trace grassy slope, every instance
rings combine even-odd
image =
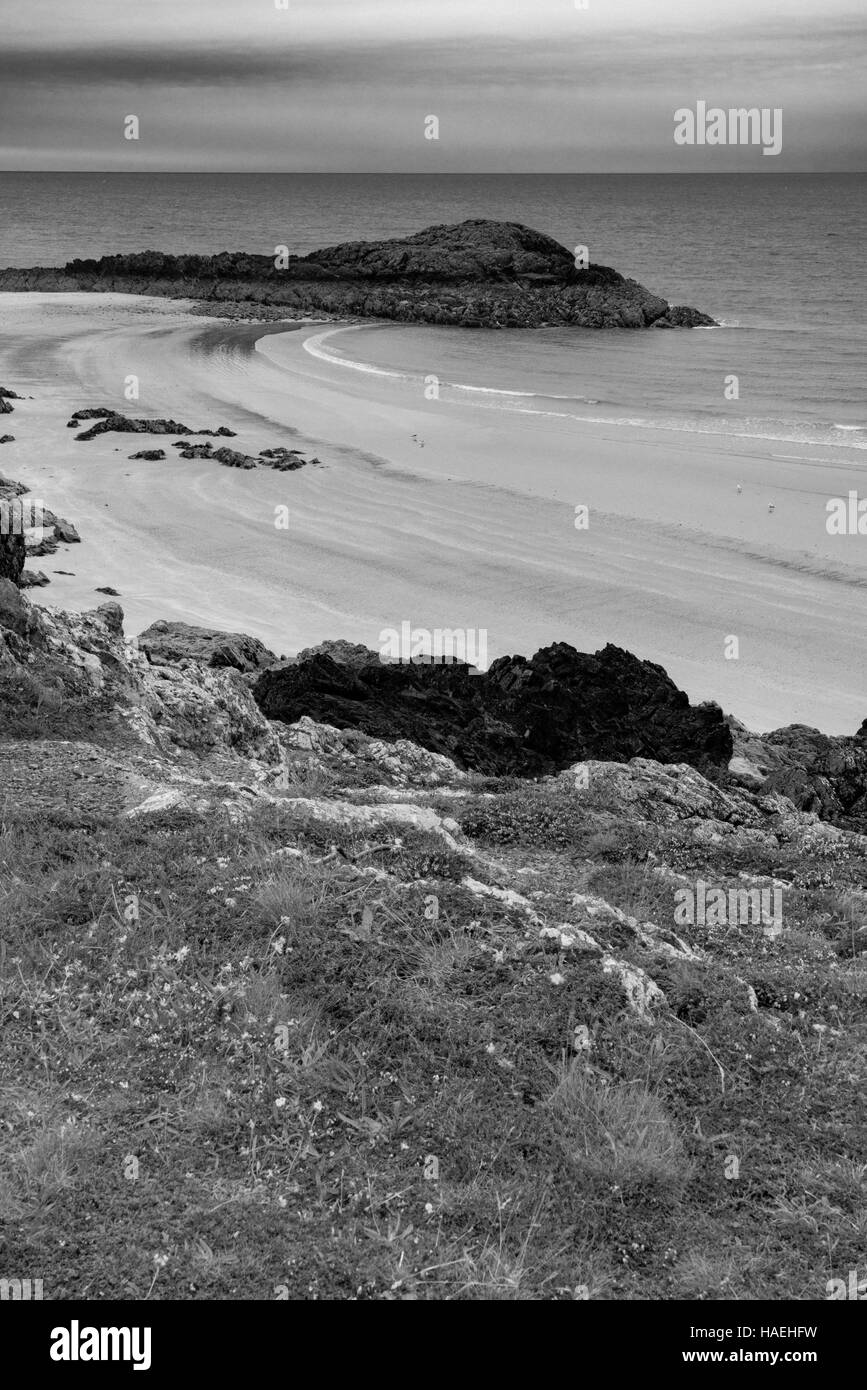
[[[47,1298],[825,1298],[825,1282],[863,1264],[867,1177],[860,1157],[865,1052],[863,930],[857,891],[867,885],[863,858],[786,863],[666,842],[643,843],[629,828],[591,836],[576,800],[502,781],[440,803],[505,870],[488,867],[487,881],[520,888],[549,921],[567,920],[572,892],[592,892],[644,920],[671,922],[671,889],[644,858],[649,847],[674,869],[724,882],[742,870],[790,872],[789,929],[775,942],[756,932],[693,928],[689,943],[706,951],[706,963],[652,962],[669,1004],[645,1020],[627,1010],[620,989],[579,954],[559,954],[513,907],[460,886],[480,865],[428,833],[348,830],[273,804],[240,821],[220,810],[129,819],[0,801],[0,1069],[0,1193],[5,1275],[43,1277]],[[757,989],[761,1011],[750,1013],[740,975]],[[605,945],[617,948],[617,926],[609,922]]]

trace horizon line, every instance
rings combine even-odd
[[[725,178],[762,176],[791,177],[866,176],[867,169],[780,169],[766,168],[714,171],[705,169],[689,170],[656,169],[626,170],[540,170],[536,169],[482,170],[372,170],[248,169],[113,169],[20,168],[0,165],[0,173],[43,174],[96,174],[146,177],[153,174],[184,176],[226,175],[253,177],[262,175],[360,178],[374,176],[405,177],[507,177],[511,176],[532,177],[641,177],[656,176]]]

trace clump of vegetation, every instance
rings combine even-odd
[[[97,697],[82,698],[81,692],[67,690],[58,682],[24,670],[14,679],[0,676],[0,748],[4,739],[18,738],[59,739],[87,739],[93,742],[116,742],[124,738],[123,726],[108,701]]]
[[[647,851],[653,839],[641,829],[620,824],[600,830],[598,816],[589,815],[585,801],[564,782],[546,785],[527,783],[501,792],[490,799],[476,799],[465,804],[456,812],[463,830],[470,836],[489,844],[544,849],[556,848],[603,858],[639,857]]]

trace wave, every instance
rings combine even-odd
[[[589,415],[567,410],[547,410],[512,404],[518,401],[545,401],[568,402],[576,406],[599,406],[600,399],[540,391],[521,391],[447,381],[432,372],[439,393],[447,392],[459,397],[490,398],[490,405],[478,400],[477,408],[536,415],[546,418],[567,419],[599,425],[713,435],[752,440],[757,439],[794,444],[810,444],[867,451],[867,441],[834,438],[833,431],[852,432],[867,431],[867,427],[818,423],[814,424],[772,420],[730,421],[714,415],[704,419],[697,413],[689,417],[630,415]],[[423,390],[430,378],[421,373],[401,371],[350,358],[338,349],[324,345],[338,334],[368,330],[372,326],[361,324],[332,328],[304,339],[302,346],[311,356],[331,365],[409,384]]]

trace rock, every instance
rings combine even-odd
[[[245,634],[230,633],[196,627],[184,623],[159,620],[139,635],[138,644],[154,664],[171,664],[186,660],[193,661],[212,667],[232,667],[242,672],[259,671],[275,663],[278,659],[260,641]]]
[[[270,256],[228,251],[214,256],[173,255],[152,251],[69,262],[64,268],[0,271],[0,289],[49,289],[146,293],[230,303],[234,312],[243,301],[256,306],[282,306],[285,317],[324,312],[335,317],[362,316],[403,321],[506,328],[551,325],[641,329],[664,319],[667,327],[687,327],[714,323],[708,316],[685,306],[674,306],[607,266],[576,267],[573,252],[548,236],[518,223],[471,219],[459,224],[431,226],[411,236],[384,241],[343,243],[300,257],[291,255],[279,270]]]
[[[384,805],[357,805],[346,801],[309,798],[288,798],[281,804],[319,821],[374,831],[385,827],[402,826],[434,834],[443,839],[449,848],[459,852],[463,837],[459,825],[451,818],[441,816],[431,808],[408,803],[391,803]]]
[[[734,768],[728,768],[734,780],[769,793],[780,793],[801,810],[813,812],[836,825],[859,830],[867,830],[867,743],[863,735],[864,724],[854,736],[829,736],[805,725],[791,725],[763,735],[752,734],[738,721],[730,718],[728,722],[733,732]],[[751,771],[745,781],[745,766]]]
[[[257,467],[257,458],[235,451],[224,446],[214,451],[212,457],[225,466],[244,469],[251,469]]]
[[[125,818],[132,819],[161,814],[170,811],[187,810],[200,812],[207,809],[207,804],[191,797],[179,788],[167,788],[153,793],[140,803],[126,811]]]
[[[113,635],[122,637],[124,616],[123,610],[119,604],[112,602],[100,604],[95,613]],[[116,590],[106,588],[97,591],[109,594],[116,594]]]
[[[14,442],[15,437],[9,434],[5,434],[0,437],[0,444],[4,444],[10,442]]]
[[[50,580],[42,571],[33,571],[24,569],[21,573],[18,582],[21,588],[41,587],[49,584]]]
[[[83,710],[96,701],[125,727],[123,736],[153,752],[207,758],[214,755],[223,776],[227,762],[234,762],[243,783],[247,784],[252,776],[264,782],[266,766],[280,765],[281,747],[272,727],[257,708],[241,674],[233,669],[209,669],[189,661],[182,666],[153,666],[134,641],[123,641],[123,609],[111,601],[90,612],[72,613],[32,605],[22,596],[34,625],[34,639],[26,646],[10,630],[7,642],[0,628],[0,664],[4,677],[16,681],[32,676],[47,686],[62,688],[65,698]]]
[[[0,627],[14,632],[23,637],[28,636],[34,627],[29,605],[23,598],[18,587],[8,578],[0,578]]]
[[[714,705],[692,706],[660,667],[610,645],[594,655],[581,654],[562,642],[541,650],[531,660],[508,656],[495,661],[486,673],[473,674],[466,665],[403,665],[359,657],[350,664],[320,651],[263,673],[254,686],[255,698],[267,716],[291,724],[305,715],[338,728],[354,728],[383,739],[404,738],[453,759],[458,766],[492,774],[536,775],[556,771],[588,756],[621,761],[640,755],[668,763],[687,763],[723,774],[732,755],[732,736],[720,709]]]
[[[0,475],[0,500],[13,498],[19,496],[28,494],[30,490],[25,484],[8,479]]]
[[[282,446],[261,451],[258,461],[268,463],[277,471],[293,471],[304,466],[307,462],[299,450],[288,450]]]
[[[355,644],[342,639],[326,641],[300,651],[295,659],[295,663],[302,663],[317,655],[326,655],[338,664],[353,667],[363,667],[379,661],[378,653],[360,644]]]
[[[758,766],[742,756],[735,756],[729,761],[728,770],[731,779],[740,785],[753,789],[761,788],[765,782],[765,774]]]
[[[661,328],[690,328],[702,326],[715,326],[715,321],[708,316],[688,306],[670,306],[666,314],[655,322],[653,326]]]
[[[253,457],[228,448],[224,446],[215,450],[210,444],[198,445],[181,445],[179,456],[184,459],[212,459],[219,462],[225,466],[246,469],[257,468],[258,460]]]
[[[452,783],[465,781],[466,775],[453,761],[406,740],[391,742],[370,738],[356,730],[341,730],[326,724],[319,724],[305,716],[283,730],[283,741],[287,749],[308,755],[308,766],[312,764],[323,770],[357,774],[363,772],[375,777],[377,783],[389,786],[441,787]]]
[[[184,444],[179,445],[176,441],[175,446],[180,448],[179,457],[186,459],[193,459],[200,458],[209,459],[213,458],[213,446],[209,444],[198,445]]]
[[[55,553],[58,548],[58,542],[54,534],[49,535],[43,535],[43,539],[38,542],[31,540],[30,536],[25,536],[25,542],[26,554],[28,558],[44,556]]]
[[[75,411],[67,425],[74,428],[84,420],[94,419],[98,422],[75,436],[77,440],[88,441],[106,432],[194,435],[227,436],[232,437],[233,432],[225,427],[220,427],[216,430],[196,430],[172,420],[160,419],[130,418],[104,407]]]
[[[142,450],[128,457],[132,460],[158,461],[165,459],[166,455],[164,450],[159,449],[155,450]]]
[[[55,535],[60,541],[68,543],[80,543],[80,536],[75,526],[70,522],[61,517],[58,517],[52,513],[48,513],[46,517],[50,517],[50,522],[54,527]]]
[[[102,593],[114,597],[118,597],[120,592],[110,586],[100,586],[96,588],[95,592]]]

